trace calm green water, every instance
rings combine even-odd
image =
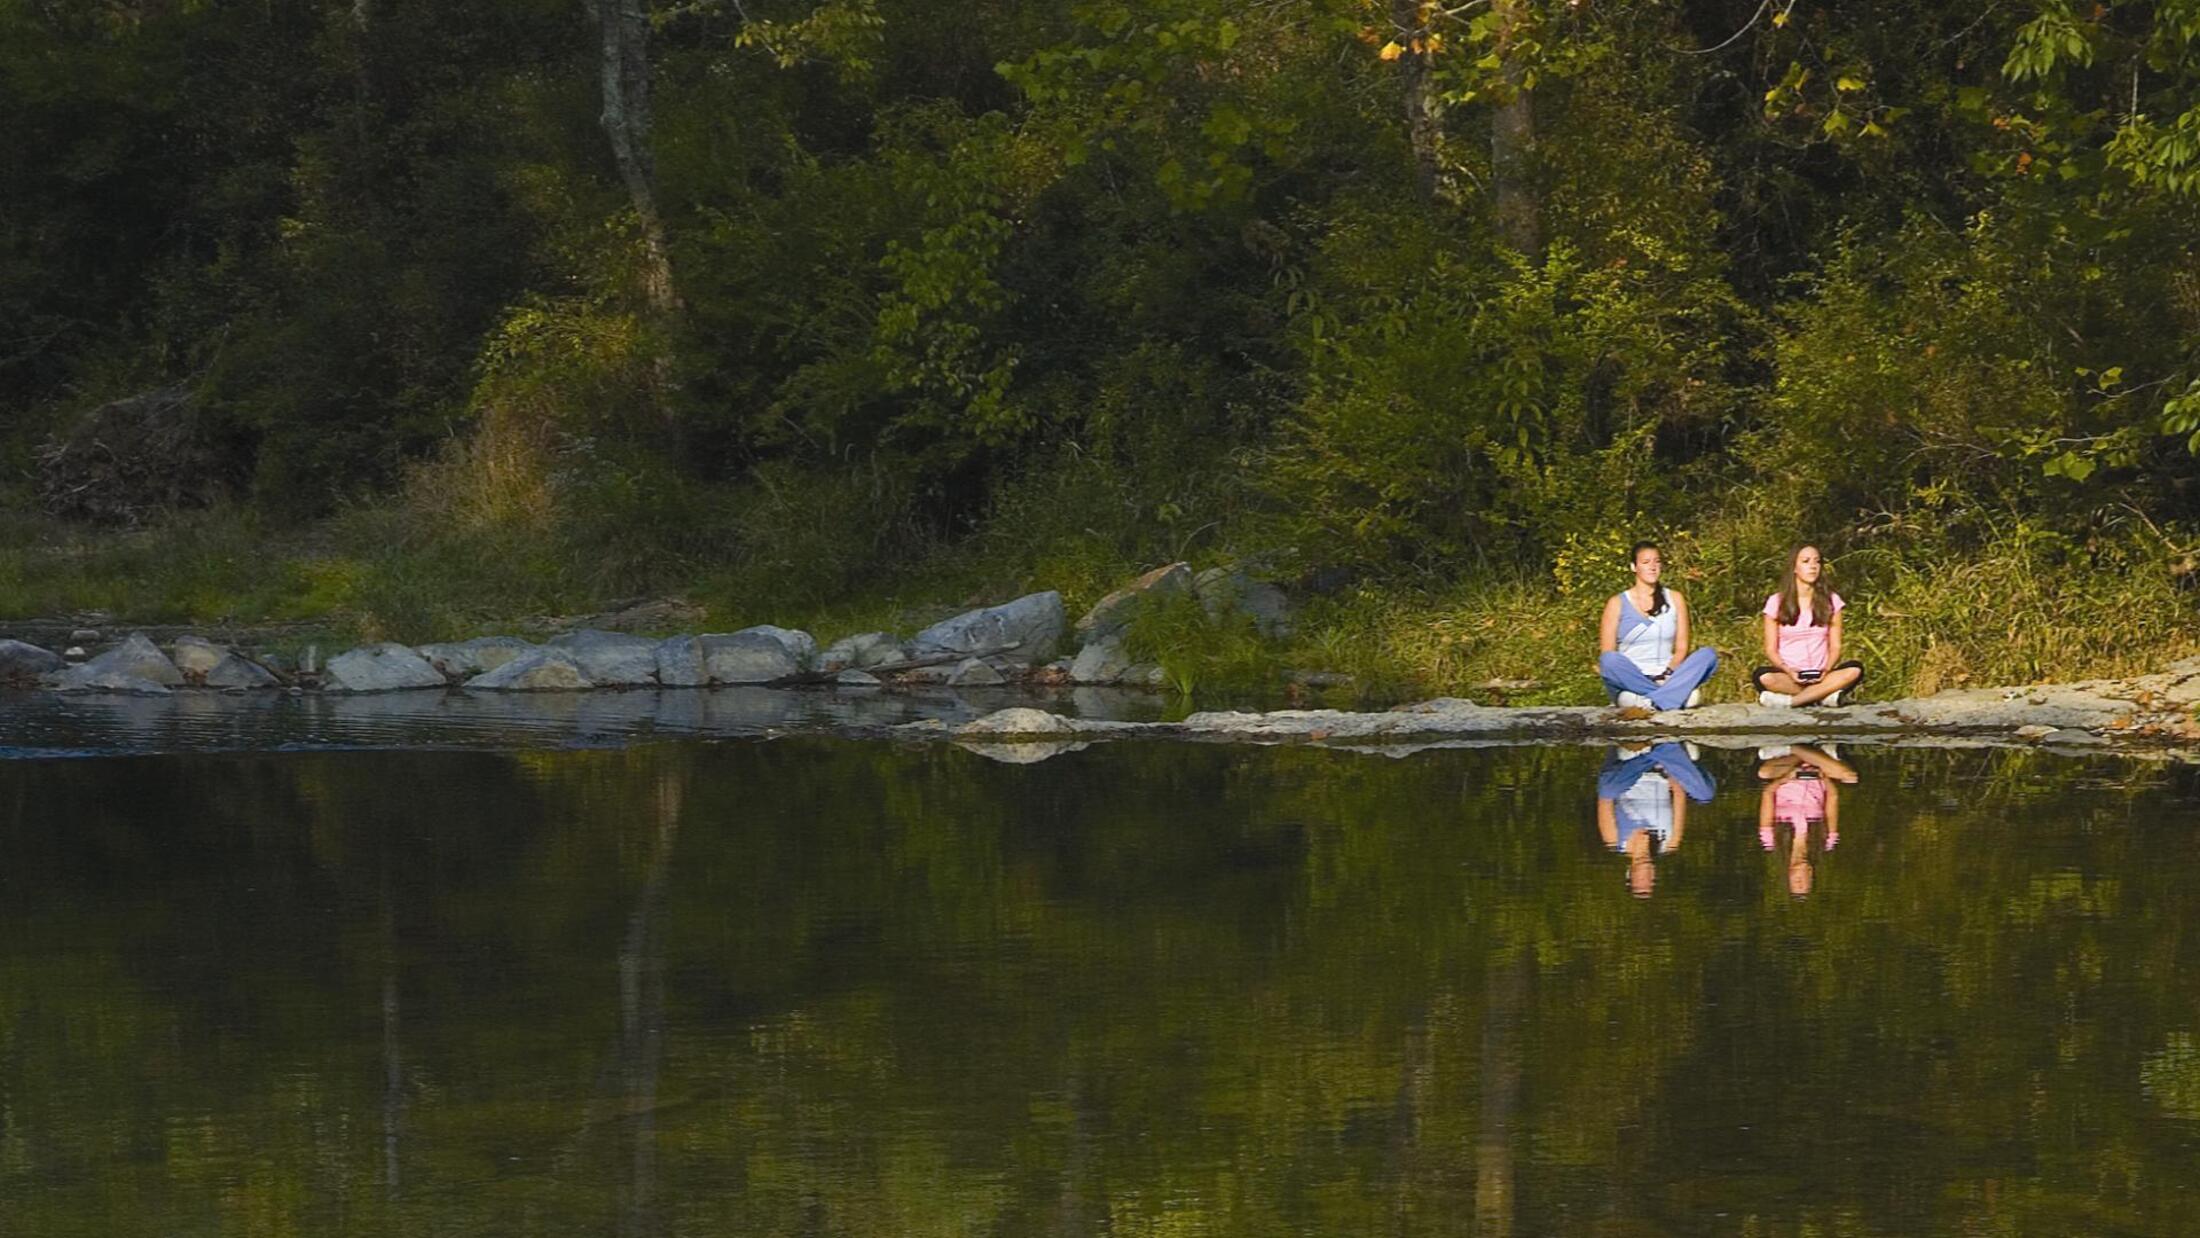
[[[958,750],[814,739],[533,752],[332,752],[0,761],[0,1233],[15,1234],[1977,1234],[2194,1233],[2200,1219],[2200,805],[2190,773],[2015,753],[1852,751],[1774,787],[1795,761],[1708,751],[1698,767],[1627,780],[1597,748],[1501,749],[1388,758],[1313,750],[1119,743],[1017,767]]]

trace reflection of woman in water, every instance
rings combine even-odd
[[[1857,772],[1829,751],[1800,744],[1762,750],[1758,775],[1764,782],[1760,800],[1758,831],[1760,844],[1768,853],[1779,850],[1779,832],[1784,826],[1789,832],[1787,862],[1788,890],[1798,898],[1810,894],[1815,876],[1810,860],[1812,836],[1822,839],[1822,849],[1830,851],[1839,841],[1839,784],[1857,782]]]
[[[1668,741],[1631,754],[1625,748],[1614,748],[1599,773],[1597,816],[1599,832],[1604,844],[1627,857],[1627,884],[1636,897],[1649,898],[1655,882],[1654,858],[1659,854],[1677,850],[1683,839],[1687,801],[1709,802],[1716,790],[1714,781],[1698,767],[1682,745]]]

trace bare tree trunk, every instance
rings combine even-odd
[[[1421,18],[1422,0],[1392,0],[1391,11],[1395,39],[1406,49],[1398,56],[1402,82],[1404,115],[1410,147],[1415,163],[1417,189],[1424,202],[1434,203],[1440,181],[1442,134],[1424,40],[1428,34]]]
[[[638,220],[643,247],[643,291],[652,309],[669,314],[680,307],[657,199],[651,141],[652,123],[649,0],[583,0],[600,30],[603,109],[600,118]]]
[[[1516,45],[1529,20],[1528,0],[1492,0],[1492,12],[1496,19],[1495,53],[1499,58],[1502,89],[1495,103],[1492,120],[1492,171],[1495,190],[1495,226],[1500,239],[1511,248],[1539,264],[1543,255],[1539,198],[1532,182],[1535,127],[1532,90],[1526,83],[1526,67]]]

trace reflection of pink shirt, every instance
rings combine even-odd
[[[1826,670],[1828,659],[1830,626],[1811,626],[1812,608],[1806,607],[1798,615],[1796,625],[1782,625],[1778,626],[1777,643],[1781,658],[1797,670]],[[1776,593],[1768,598],[1763,611],[1765,616],[1777,619],[1780,607],[1780,595]],[[1846,606],[1839,593],[1830,593],[1832,613],[1837,614]]]
[[[1773,790],[1775,820],[1801,825],[1826,819],[1827,786],[1820,778],[1797,778],[1781,784]]]

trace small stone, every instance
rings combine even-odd
[[[71,631],[69,638],[69,644],[76,645],[89,646],[99,643],[102,637],[98,630],[90,628],[80,628]]]
[[[1071,681],[1082,684],[1112,684],[1120,681],[1133,664],[1117,636],[1109,636],[1086,645],[1067,668]]]
[[[2038,724],[2032,724],[2018,727],[2014,733],[2017,738],[2034,741],[2042,739],[2054,733],[2056,728]]]
[[[1075,724],[1059,715],[1034,708],[1010,708],[997,711],[956,728],[954,733],[959,736],[1042,736],[1075,733]]]
[[[176,637],[171,649],[172,661],[189,682],[203,682],[205,676],[229,654],[226,649],[204,638],[192,635]]]
[[[281,686],[277,677],[267,669],[259,664],[232,652],[227,654],[213,667],[204,673],[203,682],[209,687],[240,691],[250,689],[273,688]]]
[[[948,680],[950,685],[960,687],[997,686],[1007,682],[998,670],[978,659],[972,658],[964,661],[955,668]]]
[[[88,656],[87,650],[82,645],[72,645],[63,651],[63,657],[66,662],[73,663],[83,662]]]
[[[865,671],[851,668],[843,670],[834,675],[830,682],[836,687],[857,688],[878,687],[883,684],[880,678]]]

